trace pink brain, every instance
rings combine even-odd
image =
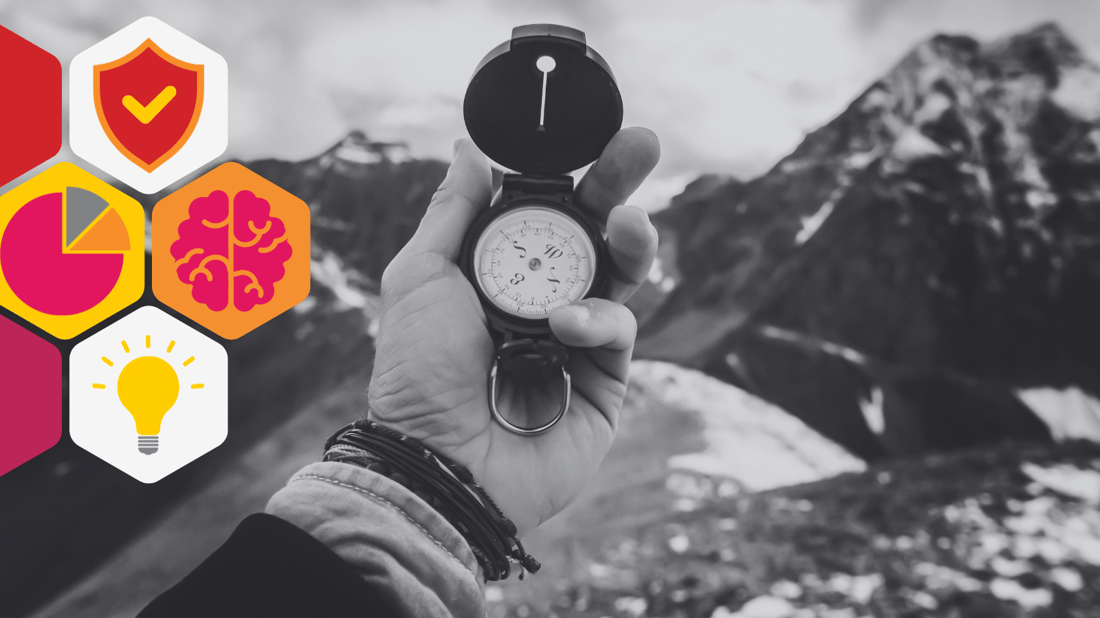
[[[214,311],[222,311],[230,305],[243,312],[270,301],[274,295],[274,286],[285,274],[284,264],[291,256],[293,250],[288,240],[284,223],[278,218],[271,215],[269,202],[248,191],[237,192],[231,204],[227,193],[219,190],[193,200],[189,207],[189,217],[178,226],[179,239],[171,245],[170,249],[180,281],[192,286],[192,298]]]

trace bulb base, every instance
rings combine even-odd
[[[146,455],[151,455],[157,452],[159,448],[159,436],[155,435],[151,436],[138,435],[138,451]]]

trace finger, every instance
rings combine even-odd
[[[427,252],[438,253],[452,261],[457,259],[466,231],[479,213],[489,205],[492,194],[492,177],[488,161],[470,139],[461,139],[455,142],[454,156],[446,177],[434,195],[416,232],[405,248],[412,254]]]
[[[660,146],[656,135],[650,130],[638,127],[621,129],[609,142],[596,162],[580,182],[575,193],[577,202],[600,222],[604,222],[612,208],[624,203],[641,184],[656,165],[660,157]]]
[[[634,206],[624,205],[613,208],[608,216],[607,225],[608,245],[611,263],[609,288],[606,296],[609,300],[620,303],[626,302],[646,279],[650,272],[658,249],[658,235],[646,212]]]
[[[559,341],[567,346],[587,348],[601,348],[618,352],[624,352],[632,350],[636,333],[636,322],[632,313],[624,305],[604,299],[591,298],[557,308],[552,311],[549,318],[550,328]]]
[[[625,395],[633,346],[636,333],[636,322],[632,313],[623,305],[603,299],[588,299],[553,310],[550,316],[550,325],[554,334],[564,345],[587,349],[582,353],[571,352],[567,366],[572,377],[572,387],[594,405],[606,419],[613,433],[618,423],[618,411]]]

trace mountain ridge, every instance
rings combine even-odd
[[[951,448],[1007,438],[1049,440],[1049,432],[1012,393],[1019,388],[1075,385],[1096,395],[1100,330],[1089,316],[1100,310],[1100,181],[1100,115],[1087,105],[1091,92],[1100,92],[1100,72],[1056,25],[1048,24],[985,45],[969,37],[940,35],[920,44],[833,120],[811,134],[765,175],[747,182],[711,179],[689,188],[670,208],[654,215],[663,243],[660,280],[645,293],[637,355],[701,368],[782,406],[865,458]],[[858,351],[867,361],[862,364],[765,336],[769,326]],[[943,405],[962,423],[988,426],[960,441],[937,429],[946,419],[925,400],[933,389],[956,392]],[[869,430],[862,403],[874,398],[875,388],[886,392],[884,433]]]

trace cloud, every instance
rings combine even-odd
[[[513,25],[551,21],[581,28],[614,69],[623,93],[626,124],[649,126],[661,136],[664,157],[656,172],[663,194],[682,179],[701,172],[733,173],[746,178],[763,172],[796,146],[805,133],[827,122],[918,42],[940,31],[968,33],[984,38],[999,36],[1044,20],[1057,19],[1098,58],[1100,32],[1088,26],[1100,22],[1100,2],[1074,0],[1052,3],[1017,0],[975,0],[964,3],[941,0],[720,0],[667,2],[659,0],[564,2],[484,0],[383,1],[313,0],[305,4],[288,0],[72,0],[53,2],[0,0],[0,22],[57,54],[65,67],[75,54],[144,15],[154,15],[222,54],[230,64],[230,157],[304,158],[323,150],[352,129],[362,129],[375,139],[409,142],[412,153],[447,158],[452,140],[465,134],[460,103],[471,73],[485,52],[508,37]]]

